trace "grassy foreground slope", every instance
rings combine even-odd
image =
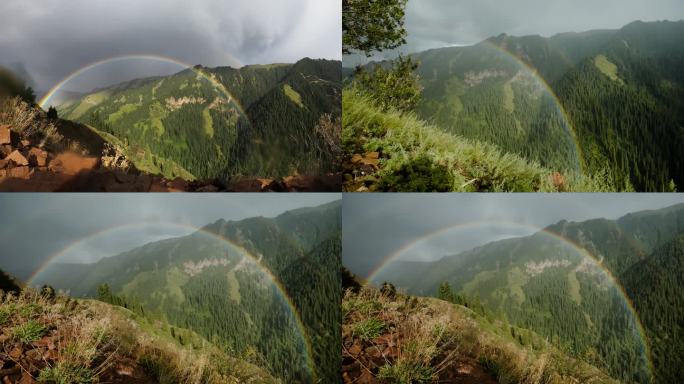
[[[445,132],[424,122],[411,113],[402,113],[395,111],[386,112],[375,106],[370,97],[353,87],[343,90],[343,120],[342,141],[345,157],[345,191],[456,191],[469,192],[492,191],[519,191],[523,192],[542,191],[611,191],[613,183],[601,176],[589,177],[571,173],[563,174],[544,168],[537,163],[526,160],[517,155],[505,153],[493,145],[470,140]]]
[[[0,362],[0,378],[3,382],[85,383],[105,382],[110,383],[278,383],[267,372],[247,362],[229,357],[192,331],[170,326],[166,323],[149,321],[124,308],[93,300],[77,300],[62,296],[52,297],[29,289],[17,295],[0,292]]]
[[[345,383],[357,382],[372,383],[430,383],[434,382],[467,383],[611,383],[616,382],[594,367],[566,356],[531,331],[511,326],[502,321],[489,319],[468,308],[432,298],[420,298],[386,291],[382,292],[366,286],[358,294],[348,290],[342,305],[344,319],[343,330],[343,378]]]

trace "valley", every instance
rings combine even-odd
[[[420,90],[420,100],[411,111],[425,124],[451,134],[454,141],[465,139],[482,145],[490,144],[507,154],[517,156],[557,173],[552,180],[564,180],[565,190],[582,190],[572,185],[577,178],[588,177],[595,184],[584,187],[592,191],[606,189],[622,191],[672,191],[684,182],[681,159],[684,85],[679,69],[684,61],[683,41],[684,21],[635,22],[618,29],[556,34],[550,37],[496,35],[473,45],[432,49],[407,55],[417,66],[413,72]],[[412,148],[415,157],[426,156],[435,167],[443,167],[448,173],[464,175],[465,181],[455,179],[451,185],[433,186],[427,190],[457,190],[471,179],[478,183],[497,176],[495,169],[481,176],[468,163],[468,151],[448,156]],[[381,143],[381,169],[371,171],[382,178],[387,172],[406,173],[417,167],[397,158],[391,147],[406,144],[398,142],[400,134],[391,141]],[[538,181],[527,181],[526,187],[506,186],[502,190],[543,190]],[[377,66],[390,70],[396,61],[370,62],[362,67],[368,72]],[[510,178],[517,178],[518,167],[510,167],[503,172]],[[344,90],[350,96],[365,92],[357,86]],[[358,147],[347,144],[348,158],[359,152]],[[358,161],[348,168],[358,170],[367,164]],[[409,124],[391,129],[410,132]],[[489,167],[505,168],[504,164],[494,161]],[[408,164],[401,168],[391,164],[398,161]],[[393,181],[391,185],[402,188],[401,182]],[[344,72],[353,79],[353,71],[348,69]],[[365,133],[370,137],[378,135],[377,131]],[[359,154],[374,151],[364,147]],[[353,124],[346,129],[359,130]]]

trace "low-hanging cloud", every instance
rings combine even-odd
[[[293,62],[305,57],[341,59],[341,7],[338,0],[195,0],[191,1],[183,0],[72,0],[68,1],[46,0],[3,0],[0,5],[0,64],[10,66],[24,65],[39,91],[45,91],[74,71],[90,63],[111,57],[135,53],[168,56],[188,63],[209,66],[237,66],[256,63]],[[155,74],[149,67],[137,70],[134,65],[128,65],[126,77],[121,79],[114,75],[90,86],[101,86],[138,77]]]

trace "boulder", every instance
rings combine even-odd
[[[29,150],[28,155],[29,165],[36,167],[45,167],[47,164],[48,153],[42,149],[33,147]]]
[[[17,150],[15,150],[6,157],[6,160],[10,160],[16,164],[16,165],[23,166],[28,166],[29,162],[23,154]]]
[[[3,144],[5,145],[0,145],[0,158],[4,158],[13,152],[14,148],[9,144]]]
[[[11,144],[12,134],[13,134],[11,130],[9,125],[0,125],[0,145],[9,144]]]
[[[0,170],[7,168],[7,167],[9,164],[9,160],[5,159],[0,159]]]

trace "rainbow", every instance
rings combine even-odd
[[[578,157],[577,161],[580,172],[584,173],[584,157],[582,149],[577,138],[576,131],[570,121],[572,121],[555,92],[545,79],[538,72],[536,68],[505,48],[488,40],[484,40],[476,45],[483,45],[491,48],[511,59],[518,65],[526,70],[531,75],[553,100],[558,112],[562,118],[564,123],[564,128],[567,132],[574,147]]]
[[[240,103],[238,99],[233,96],[223,84],[200,68],[173,58],[165,56],[148,54],[127,54],[107,58],[96,61],[79,68],[61,80],[54,86],[39,100],[38,105],[43,109],[49,106],[49,102],[52,97],[63,88],[63,86],[84,73],[92,69],[102,65],[114,62],[130,60],[146,60],[157,61],[176,65],[184,69],[188,69],[193,71],[200,77],[208,81],[225,96],[228,101],[233,103],[237,108],[239,113],[244,116],[247,116],[244,108]]]
[[[307,367],[315,383],[315,372],[313,360],[313,349],[310,337],[307,332],[300,314],[285,288],[279,280],[268,268],[261,264],[260,259],[243,247],[230,241],[224,237],[204,229],[185,224],[170,222],[148,221],[141,222],[131,223],[111,226],[94,232],[70,244],[46,259],[30,276],[27,280],[26,286],[31,286],[38,277],[45,273],[48,267],[75,248],[91,240],[120,230],[134,228],[150,226],[163,226],[187,230],[192,234],[201,234],[224,245],[237,251],[248,258],[271,282],[287,305],[295,320],[296,327],[304,345],[306,350],[306,355]]]
[[[522,228],[532,230],[537,234],[542,234],[559,241],[564,245],[575,251],[579,255],[590,262],[601,271],[610,283],[618,292],[636,327],[636,331],[643,347],[644,354],[643,358],[651,378],[653,378],[653,372],[652,353],[641,321],[632,301],[622,286],[607,267],[603,266],[602,261],[581,245],[548,229],[520,223],[496,220],[483,220],[479,221],[452,225],[440,228],[422,235],[394,251],[373,269],[368,275],[367,280],[369,284],[377,283],[378,276],[383,269],[420,243],[451,231],[488,226],[496,226]],[[644,251],[634,243],[630,242],[640,253]]]

